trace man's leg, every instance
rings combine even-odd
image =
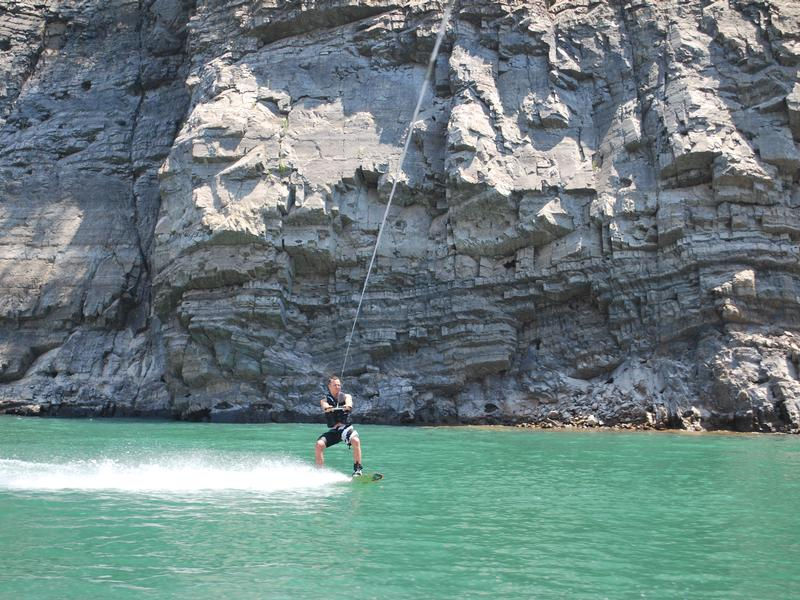
[[[350,443],[353,449],[353,455],[354,463],[361,464],[362,454],[361,449],[360,440],[357,434],[354,434],[350,439]]]
[[[315,458],[317,466],[322,466],[324,463],[324,451],[326,448],[326,442],[325,438],[319,438],[315,445]]]

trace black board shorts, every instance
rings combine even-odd
[[[326,444],[326,448],[334,445],[342,441],[346,442],[350,447],[350,441],[353,435],[358,436],[357,431],[350,425],[348,426],[344,426],[337,428],[331,428],[321,435],[320,435],[318,439],[324,439]]]

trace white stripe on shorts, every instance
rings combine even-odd
[[[347,444],[349,444],[352,437],[354,435],[358,437],[357,431],[353,427],[352,425],[348,425],[342,432],[342,441]]]

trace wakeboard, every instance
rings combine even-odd
[[[366,472],[359,476],[353,476],[352,479],[353,482],[362,483],[370,483],[379,481],[384,478],[383,474],[375,472]]]

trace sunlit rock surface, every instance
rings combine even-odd
[[[531,423],[800,431],[800,212],[800,4],[793,1],[457,1],[403,168],[353,340],[344,376],[361,422]],[[325,375],[340,372],[355,311],[444,4],[423,0],[207,1],[0,1],[0,283],[0,405],[4,411],[31,414],[156,414],[216,420],[314,420]]]

